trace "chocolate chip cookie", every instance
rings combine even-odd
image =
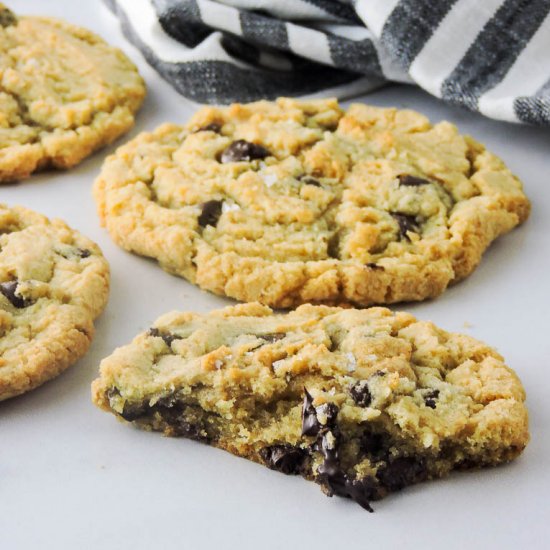
[[[528,418],[521,382],[496,351],[469,336],[449,333],[406,313],[394,313],[386,308],[354,309],[305,305],[288,314],[275,314],[267,307],[257,303],[239,305],[203,315],[173,312],[159,318],[151,328],[101,362],[100,377],[92,384],[93,401],[100,407],[137,426],[208,443],[286,474],[298,474],[319,483],[326,494],[352,498],[369,511],[371,501],[420,481],[444,476],[454,469],[474,468],[507,462],[519,455],[528,442]]]
[[[10,207],[0,204],[0,401],[33,389],[60,373],[86,353],[94,333],[93,321],[103,309],[107,301],[109,285],[109,267],[97,245],[59,220],[50,221],[46,217],[21,207]]]
[[[157,259],[163,268],[217,294],[278,307],[291,307],[306,302],[373,304],[425,299],[441,294],[448,285],[464,278],[476,267],[485,249],[495,238],[525,220],[530,208],[519,181],[497,157],[471,138],[460,135],[455,126],[445,121],[432,126],[425,116],[409,110],[383,109],[356,103],[344,112],[335,100],[305,101],[281,99],[223,108],[206,107],[198,111],[184,127],[166,123],[153,132],[139,135],[107,159],[94,188],[100,216],[113,239],[125,249]]]
[[[135,67],[121,51],[108,45],[100,38],[87,30],[56,19],[37,17],[18,17],[0,3],[0,183],[26,177],[35,171],[46,167],[67,168],[76,164],[100,147],[111,142],[133,126],[135,112],[139,107],[145,94],[144,84]]]

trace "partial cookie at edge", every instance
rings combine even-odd
[[[97,245],[59,220],[50,220],[37,213],[23,207],[9,207],[0,204],[0,401],[28,391],[58,375],[86,353],[94,334],[93,320],[101,313],[108,299],[109,287],[109,267]]]
[[[73,166],[99,148],[111,142],[131,128],[134,122],[134,113],[138,110],[145,95],[145,85],[131,61],[118,49],[110,46],[99,37],[86,29],[59,20],[42,17],[16,16],[0,4],[0,72],[2,76],[0,84],[0,183],[25,178],[35,171],[46,167],[67,168]]]

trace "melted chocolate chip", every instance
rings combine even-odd
[[[197,129],[194,133],[196,133],[204,131],[209,131],[220,134],[222,127],[221,123],[213,122],[208,124]]]
[[[401,489],[408,485],[425,478],[427,473],[425,465],[423,460],[416,459],[412,457],[398,457],[378,470],[376,477],[384,487],[391,491],[396,491]]]
[[[409,231],[417,233],[421,230],[419,227],[414,216],[406,214],[391,212],[392,217],[398,222],[399,228],[401,238],[405,238],[408,240],[410,240],[407,234]]]
[[[311,396],[304,387],[305,395],[303,409],[303,414],[302,434],[307,435],[317,435],[317,439],[311,447],[312,451],[320,452],[323,457],[323,461],[317,469],[316,476],[318,482],[322,485],[329,496],[336,495],[351,498],[369,512],[373,511],[370,505],[369,501],[377,495],[377,484],[373,478],[366,478],[359,480],[352,478],[342,470],[339,457],[339,449],[341,441],[341,435],[336,421],[338,413],[338,407],[332,403],[328,403],[317,409],[313,408]],[[326,415],[326,425],[321,425],[317,418],[316,412]]]
[[[223,151],[220,157],[221,163],[227,163],[245,161],[249,162],[249,161],[257,159],[263,159],[270,155],[270,153],[267,149],[260,145],[241,139],[233,142]]]
[[[276,332],[274,333],[269,333],[256,335],[258,339],[259,338],[263,340],[267,343],[273,343],[281,340],[286,337],[286,333],[282,332]]]
[[[298,180],[302,182],[303,184],[310,185],[317,187],[322,187],[320,182],[316,179],[309,175],[306,174],[299,177]]]
[[[16,293],[18,285],[18,281],[7,281],[9,282],[0,283],[0,293],[15,307],[20,309],[32,305],[29,301],[18,295]]]
[[[371,404],[372,400],[372,396],[369,390],[367,380],[360,380],[351,387],[349,391],[352,398],[356,404],[363,407],[367,407]]]
[[[305,393],[304,398],[302,412],[302,435],[317,435],[321,429],[321,425],[318,420],[316,410],[312,403],[313,399],[309,392],[304,388]]]
[[[424,401],[426,406],[435,409],[437,404],[436,401],[439,396],[440,391],[436,389],[434,389],[424,394]]]
[[[430,182],[429,180],[415,176],[404,174],[398,176],[400,186],[419,186],[429,184]]]
[[[340,442],[339,439],[340,439],[338,431],[333,432],[325,428],[319,435],[318,439],[312,449],[320,451],[324,458],[324,462],[318,467],[318,473],[323,476],[332,477],[337,476],[340,472],[339,456],[338,447]]]
[[[307,451],[298,447],[294,447],[290,445],[273,445],[262,449],[258,452],[268,468],[281,472],[288,475],[295,475],[303,473],[304,464],[309,455]]]
[[[332,403],[325,403],[316,409],[313,405],[313,399],[309,392],[304,388],[305,393],[302,411],[302,435],[317,435],[324,429],[333,428],[335,425],[338,412],[338,407]],[[318,413],[326,417],[325,424],[321,424],[318,418]]]
[[[166,345],[170,347],[173,341],[178,340],[183,338],[178,335],[167,332],[161,332],[157,327],[153,327],[148,330],[148,335],[154,337],[158,337],[162,338]]]
[[[368,263],[367,262],[366,267],[373,270],[379,270],[384,271],[385,269],[384,267],[375,263]]]
[[[340,466],[338,449],[340,442],[340,438],[338,432],[334,433],[325,429],[315,445],[314,449],[320,451],[324,458],[324,460],[317,470],[320,482],[325,486],[330,496],[334,494],[350,498],[355,501],[368,511],[373,512],[369,501],[377,495],[377,483],[371,478],[365,478],[361,480],[357,480],[352,478],[343,471]]]
[[[317,414],[325,415],[326,419],[324,426],[331,428],[335,426],[336,421],[339,410],[337,406],[333,403],[326,403],[317,408]]]
[[[202,209],[201,213],[198,218],[198,223],[201,227],[205,227],[209,225],[215,227],[222,213],[222,207],[223,201],[217,200],[211,200],[202,204]]]
[[[329,477],[325,480],[325,485],[329,490],[331,495],[334,494],[341,496],[350,498],[356,502],[364,509],[372,513],[374,510],[370,505],[370,501],[376,498],[378,494],[377,485],[376,481],[370,476],[359,480],[350,478],[349,476],[340,471],[336,475]]]

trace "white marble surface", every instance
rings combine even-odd
[[[405,306],[416,315],[450,330],[465,331],[496,346],[521,377],[528,393],[532,441],[521,458],[509,466],[453,476],[449,479],[415,486],[375,504],[376,512],[370,515],[352,502],[339,498],[327,499],[315,484],[274,472],[221,451],[189,441],[165,438],[127,427],[91,405],[89,388],[101,358],[148,326],[160,314],[174,308],[207,311],[229,302],[198,290],[186,282],[165,273],[151,261],[131,255],[117,248],[98,224],[90,187],[108,150],[100,152],[70,172],[41,174],[18,184],[0,187],[0,202],[21,204],[63,219],[99,243],[112,267],[112,295],[106,311],[97,323],[97,335],[88,355],[56,380],[24,396],[0,403],[0,547],[5,550],[95,548],[115,549],[282,548],[398,548],[543,548],[550,533],[548,458],[550,454],[549,420],[550,300],[550,131],[498,123],[448,106],[411,87],[393,86],[363,98],[373,104],[416,108],[436,120],[449,119],[500,154],[523,180],[534,207],[528,223],[493,244],[476,273],[435,301]],[[61,16],[74,23],[85,25],[125,50],[139,66],[149,86],[149,94],[132,135],[164,121],[184,121],[194,108],[158,77],[123,38],[112,15],[96,0],[11,0],[10,5],[20,12]]]

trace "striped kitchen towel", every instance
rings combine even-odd
[[[464,106],[496,119],[550,126],[550,0],[104,0],[120,20],[126,37],[138,47],[151,65],[184,96],[201,103],[247,102],[262,98],[319,94],[346,97],[369,91],[389,81],[415,83],[433,95],[453,104]]]

